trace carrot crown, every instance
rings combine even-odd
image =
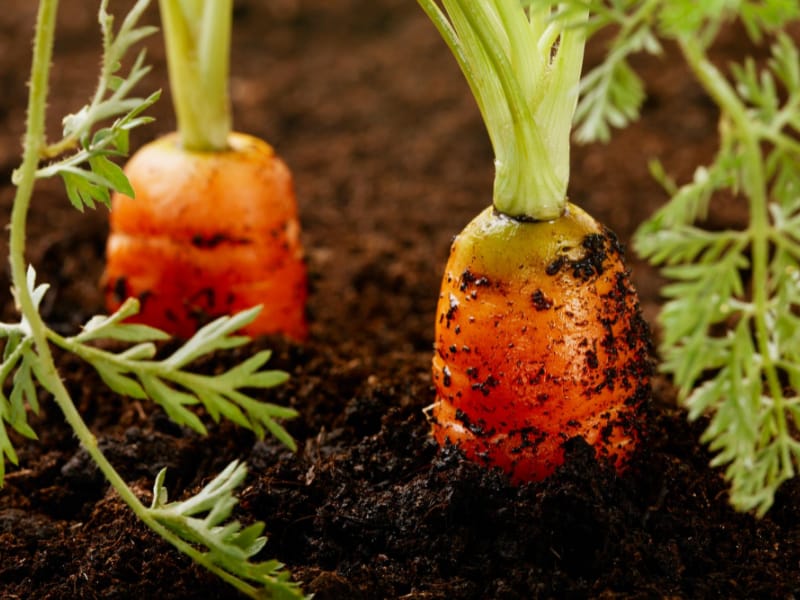
[[[218,151],[227,149],[227,139],[231,129],[230,105],[228,91],[230,44],[232,21],[232,0],[159,0],[164,30],[170,84],[181,143],[185,149],[193,151]]]
[[[455,56],[475,96],[494,149],[496,171],[494,184],[493,203],[498,210],[511,216],[543,220],[557,219],[565,209],[569,167],[570,132],[578,96],[585,41],[585,27],[564,26],[565,19],[552,19],[554,2],[536,2],[529,0],[441,0],[442,8],[433,0],[417,0],[433,22]],[[588,12],[580,9],[576,13],[575,26],[586,21]]]

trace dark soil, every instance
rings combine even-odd
[[[490,202],[493,157],[477,111],[456,64],[414,1],[408,0],[277,0],[269,3],[244,0],[236,4],[232,92],[237,128],[271,141],[295,172],[312,283],[309,310],[313,334],[305,345],[263,338],[255,346],[275,348],[274,366],[290,371],[292,381],[264,397],[297,408],[302,416],[287,426],[301,447],[297,455],[228,424],[214,427],[207,439],[173,425],[157,407],[110,394],[91,370],[74,358],[58,356],[59,368],[105,453],[142,497],[148,498],[155,474],[166,465],[172,496],[193,492],[233,458],[245,459],[252,469],[237,513],[242,520],[264,519],[270,539],[263,557],[278,557],[318,600],[363,598],[704,597],[794,598],[800,595],[800,484],[792,481],[781,490],[772,511],[762,520],[734,512],[727,504],[725,484],[698,440],[703,424],[688,424],[667,383],[656,379],[652,403],[654,421],[648,442],[622,477],[599,465],[580,438],[567,443],[568,463],[545,482],[518,487],[432,442],[422,409],[433,400],[430,371],[435,305],[450,238]],[[10,470],[0,496],[0,597],[5,598],[233,598],[233,591],[158,539],[132,517],[79,447],[56,407],[43,396],[42,413],[33,420],[39,441],[18,441],[20,465]],[[651,93],[642,120],[607,144],[574,149],[571,197],[628,242],[635,227],[666,198],[648,174],[647,158],[660,157],[669,172],[684,178],[715,149],[716,113],[669,51],[663,58],[638,61]],[[52,287],[43,306],[49,324],[69,332],[102,308],[98,282],[102,270],[108,211],[80,214],[70,207],[57,181],[38,187],[29,230],[29,259]],[[0,171],[6,183],[19,159],[35,2],[5,0],[0,19]],[[98,47],[94,11],[82,0],[63,1],[49,114],[55,132],[64,113],[76,110],[93,90]],[[657,274],[633,259],[633,276],[651,323],[659,307]],[[174,128],[168,96],[154,109],[159,121],[134,135],[136,145]],[[155,66],[147,87],[166,86],[161,40],[152,38],[149,55]],[[711,217],[716,226],[740,225],[745,214],[735,206]],[[733,34],[721,48],[722,59],[736,54],[739,36]],[[3,214],[8,213],[13,191],[7,182],[0,190]],[[9,294],[1,312],[5,319],[16,318]],[[8,274],[2,271],[0,288],[8,290]]]

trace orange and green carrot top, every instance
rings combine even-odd
[[[297,447],[279,421],[296,416],[295,410],[261,401],[263,397],[253,393],[275,387],[287,379],[286,372],[264,369],[271,352],[259,351],[240,363],[207,375],[196,370],[196,359],[245,344],[249,339],[238,332],[257,318],[257,308],[214,319],[192,333],[190,338],[165,355],[157,347],[170,336],[156,327],[131,322],[145,296],[126,299],[109,314],[90,317],[74,335],[67,335],[48,326],[40,307],[49,285],[37,282],[35,268],[26,261],[26,225],[37,180],[61,176],[68,199],[80,212],[123,196],[128,197],[142,191],[144,210],[163,217],[165,205],[147,198],[139,184],[111,160],[128,154],[131,130],[152,120],[143,112],[159,98],[159,92],[137,99],[132,91],[148,72],[142,49],[127,71],[121,67],[132,48],[156,29],[138,24],[150,0],[137,0],[116,28],[106,0],[99,1],[98,20],[102,36],[102,59],[97,87],[89,102],[73,114],[64,116],[62,138],[48,144],[46,130],[49,84],[58,12],[58,0],[39,0],[35,27],[22,162],[11,178],[16,187],[9,227],[9,260],[13,291],[20,319],[0,324],[1,374],[9,393],[0,393],[0,483],[2,487],[6,462],[17,465],[23,457],[14,448],[22,436],[35,441],[37,436],[28,414],[39,412],[42,403],[52,399],[92,461],[132,512],[158,536],[250,598],[304,598],[303,594],[277,560],[255,560],[266,542],[261,521],[244,526],[233,517],[237,491],[247,476],[246,466],[235,460],[196,494],[181,500],[170,500],[165,486],[166,468],[155,477],[151,504],[143,504],[138,487],[130,487],[105,454],[60,373],[53,349],[87,362],[116,396],[155,403],[177,424],[204,435],[208,427],[192,408],[202,404],[205,416],[216,421],[225,418],[262,436],[270,432],[293,450]],[[117,230],[119,246],[130,255],[131,264],[164,264],[172,249],[166,242],[164,254],[146,254],[145,249],[165,236],[133,235]],[[151,168],[143,179],[160,190],[169,189]],[[163,169],[170,183],[177,177],[171,162]],[[155,230],[138,214],[128,222]],[[127,275],[118,271],[112,281],[125,283]],[[206,3],[220,9],[230,2]]]

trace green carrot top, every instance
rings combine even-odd
[[[228,86],[231,29],[232,25],[232,0],[159,0],[167,52],[170,85],[182,148],[193,151],[218,151],[228,149],[227,139],[231,129],[231,122]]]
[[[585,27],[565,26],[563,19],[551,20],[553,3],[524,1],[516,0],[442,0],[442,8],[433,0],[418,0],[454,54],[475,96],[494,149],[496,169],[493,202],[497,210],[510,216],[539,220],[551,220],[560,217],[566,207],[566,192],[569,176],[570,133],[578,96],[585,41]],[[585,11],[576,11],[575,25],[583,23],[589,14]]]

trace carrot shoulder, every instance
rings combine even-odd
[[[642,413],[648,396],[650,367],[648,334],[615,236],[579,208],[568,203],[565,215],[551,222],[525,222],[505,216],[488,207],[455,238],[443,280],[437,311],[433,376],[437,394],[432,412],[433,434],[441,444],[454,443],[470,458],[503,469],[516,481],[539,480],[551,474],[563,461],[563,441],[580,435],[595,449],[597,456],[621,468],[642,435]]]
[[[261,304],[262,312],[244,331],[252,335],[281,332],[296,339],[303,339],[308,331],[305,318],[306,274],[291,173],[267,143],[237,132],[228,135],[228,150],[208,152],[188,151],[179,146],[177,134],[168,135],[139,149],[125,169],[137,198],[118,194],[113,196],[104,287],[109,310],[114,310],[128,296],[137,296],[141,302],[139,320],[186,338],[207,320]]]

